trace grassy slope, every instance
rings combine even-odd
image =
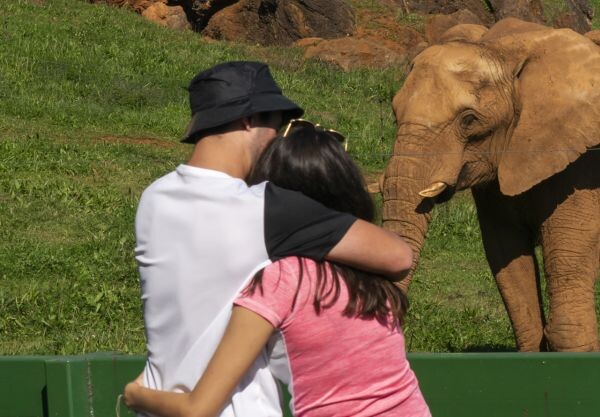
[[[595,13],[592,24],[592,28],[595,30],[600,30],[600,0],[590,0],[591,5],[594,9]]]
[[[318,64],[304,65],[297,50],[248,48],[205,43],[194,33],[168,31],[124,10],[90,5],[82,1],[56,0],[44,2],[20,0],[0,3],[0,57],[0,250],[0,353],[70,353],[99,350],[144,351],[137,273],[133,259],[133,219],[138,196],[146,185],[184,160],[189,149],[176,141],[189,117],[185,87],[196,71],[227,59],[259,59],[271,63],[276,77],[289,95],[302,104],[310,103],[309,117],[348,133],[350,151],[369,169],[382,170],[393,134],[393,121],[388,103],[403,77],[393,71],[344,74]]]
[[[316,63],[303,63],[298,50],[291,48],[255,48],[203,42],[195,33],[167,31],[127,11],[70,0],[0,2],[0,57],[0,305],[0,354],[58,353],[65,354],[104,350],[142,353],[144,349],[138,281],[133,255],[133,221],[138,197],[146,185],[184,160],[189,149],[177,142],[188,116],[185,86],[198,70],[227,59],[258,59],[270,63],[276,77],[288,95],[309,108],[307,116],[348,134],[351,152],[368,173],[382,170],[395,133],[389,102],[403,80],[398,71],[359,71],[346,74]],[[411,293],[412,309],[406,325],[409,349],[426,351],[512,349],[511,329],[483,257],[474,208],[468,196],[463,196],[438,210]]]

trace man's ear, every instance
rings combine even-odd
[[[249,117],[243,117],[241,120],[242,125],[244,128],[244,130],[249,131],[253,126],[253,121],[251,116],[247,116]]]

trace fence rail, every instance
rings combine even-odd
[[[409,358],[434,417],[596,417],[600,415],[600,353],[485,353],[439,354],[412,353]],[[114,417],[116,400],[125,383],[139,374],[144,362],[144,357],[109,353],[97,353],[79,356],[0,356],[0,417]],[[121,416],[134,416],[125,407],[120,406]]]

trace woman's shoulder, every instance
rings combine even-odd
[[[296,276],[300,271],[310,273],[316,270],[318,266],[317,262],[309,258],[302,257],[290,256],[278,260],[265,267],[265,273],[274,274],[291,274]],[[327,265],[327,261],[322,263]]]

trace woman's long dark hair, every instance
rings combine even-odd
[[[347,153],[336,136],[322,129],[307,124],[293,129],[285,137],[277,136],[264,151],[247,181],[252,184],[268,180],[281,187],[291,190],[298,191],[332,209],[351,214],[359,218],[370,222],[374,221],[375,211],[373,202],[365,187],[364,181],[359,169]],[[401,325],[408,306],[407,297],[397,286],[383,277],[344,265],[330,262],[331,275],[327,273],[326,262],[317,262],[317,274],[313,305],[317,314],[335,304],[340,294],[340,277],[345,281],[349,295],[349,300],[344,312],[345,316],[379,320],[384,323],[390,323],[390,316],[394,325]],[[258,272],[246,290],[252,295],[258,287],[262,293],[262,271]],[[303,261],[298,259],[300,270],[298,288],[291,308],[295,306],[303,275]]]

